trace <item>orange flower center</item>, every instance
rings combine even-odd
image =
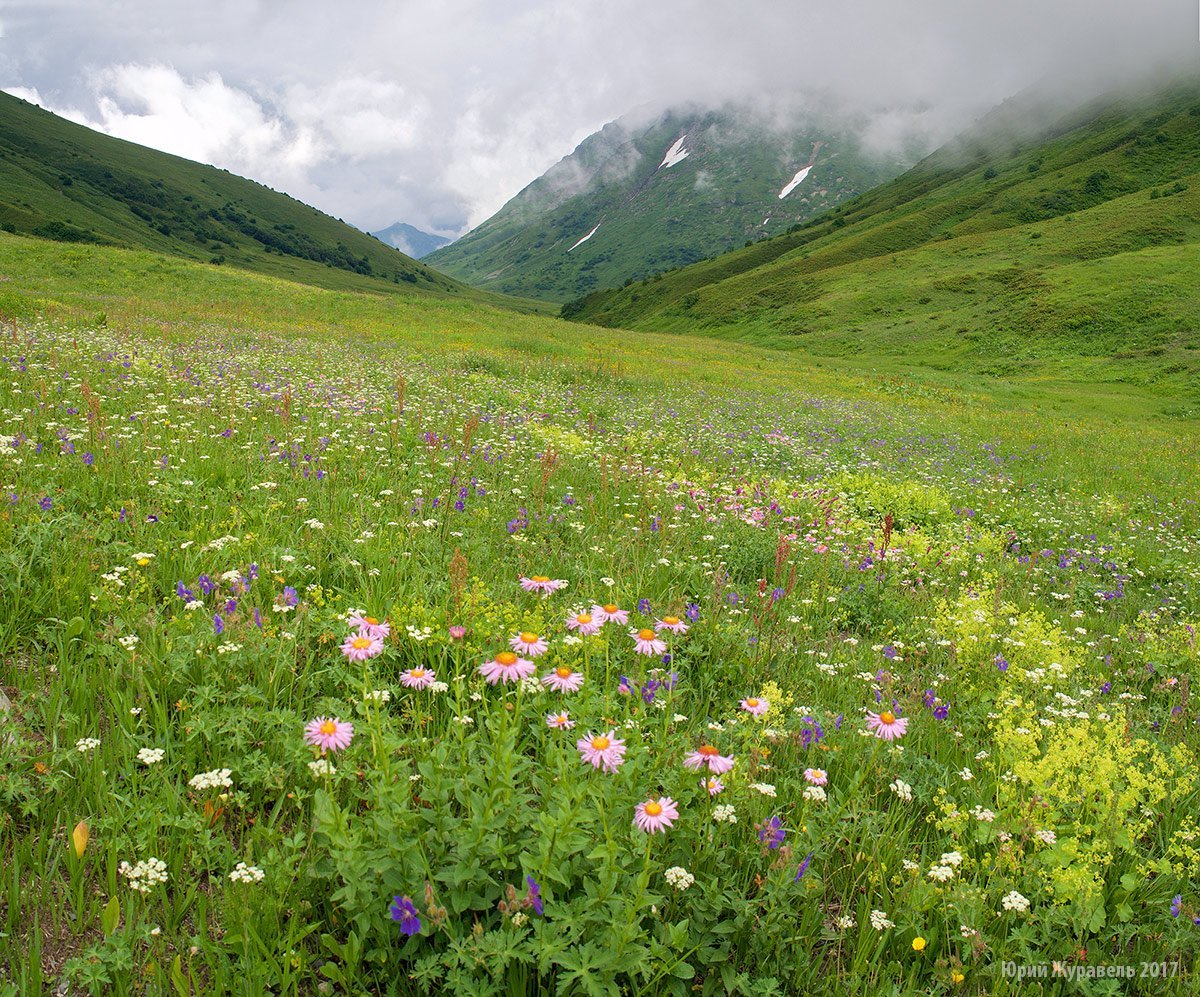
[[[568,715],[566,713],[555,716],[555,723],[560,725],[565,724],[568,720]]]
[[[516,653],[509,651],[502,651],[495,656],[495,662],[503,666],[509,666],[513,665],[517,662],[518,658]]]
[[[754,708],[759,705],[759,700],[756,698],[749,698],[745,701],[749,707]]]
[[[531,644],[537,643],[539,639],[539,634],[528,632],[521,632],[519,636],[522,643]]]
[[[335,721],[331,720],[326,720],[319,726],[319,733],[326,736],[331,736],[337,733],[337,725]]]
[[[569,677],[573,674],[572,670],[567,667],[561,666],[555,669],[555,674],[559,677],[565,679]]]
[[[889,711],[885,711],[879,714],[880,721],[885,725],[890,725],[894,724],[896,719],[894,714]]]
[[[641,640],[648,641],[655,639],[655,634],[653,630],[647,629],[640,630],[638,635]]]
[[[602,607],[606,614],[613,614],[619,611],[619,607],[615,604],[604,604]]]
[[[698,753],[704,756],[715,756],[719,754],[718,750],[715,746],[704,744],[698,749]]]
[[[592,623],[592,615],[589,613],[581,613],[576,618],[577,623],[585,625]]]
[[[644,807],[644,812],[649,816],[659,816],[663,811],[662,805],[657,802],[650,801],[646,803]]]
[[[367,616],[363,620],[370,625],[374,626],[378,625],[379,620],[373,617]]]
[[[531,581],[539,583],[543,583],[550,580],[549,576],[533,575],[535,576],[531,576]]]
[[[425,674],[425,670],[422,668],[415,668],[410,671],[411,677],[416,678],[420,678]]]
[[[678,617],[672,616],[664,616],[662,622],[671,626],[677,625],[680,622]]]
[[[610,747],[610,739],[604,736],[597,736],[592,739],[591,744],[594,749],[598,751],[604,751]]]
[[[369,648],[371,646],[371,642],[370,638],[359,636],[352,639],[352,646],[356,649],[360,650]]]

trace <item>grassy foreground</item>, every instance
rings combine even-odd
[[[1028,993],[1009,968],[1059,965],[1095,993],[1192,992],[1199,910],[1196,754],[1197,474],[1195,421],[1148,395],[918,377],[806,365],[800,357],[725,343],[601,330],[447,300],[335,293],[138,253],[0,237],[0,651],[11,710],[0,728],[0,991],[50,993],[62,980],[91,993]]]

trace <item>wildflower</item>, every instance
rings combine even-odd
[[[307,723],[305,730],[305,742],[319,748],[322,755],[328,750],[342,750],[349,746],[353,737],[354,729],[351,723],[342,721],[338,718],[329,718],[321,716]]]
[[[260,882],[265,878],[265,874],[262,869],[255,866],[250,866],[243,862],[239,862],[235,868],[229,875],[229,879],[234,882],[250,883],[255,882]]]
[[[1002,905],[1005,911],[1027,912],[1030,907],[1030,901],[1016,890],[1012,890],[1002,898]]]
[[[547,726],[553,729],[570,729],[577,725],[575,721],[571,719],[566,711],[559,713],[552,713],[547,715]]]
[[[1045,844],[1052,845],[1057,841],[1056,833],[1052,830],[1038,830],[1035,836]]]
[[[544,903],[540,893],[540,885],[532,876],[526,875],[528,891],[525,901],[538,915],[544,915]]]
[[[583,761],[612,774],[623,763],[626,747],[623,741],[615,738],[615,730],[611,730],[604,734],[594,735],[590,732],[576,742]]]
[[[592,613],[586,612],[581,612],[568,617],[565,622],[568,629],[577,632],[582,636],[590,636],[599,632],[601,623],[597,621]]]
[[[730,771],[734,765],[734,758],[730,756],[722,756],[717,748],[708,744],[702,744],[697,750],[686,757],[683,762],[685,767],[692,770],[697,770],[706,766],[712,772],[718,774]]]
[[[161,762],[165,754],[164,749],[158,748],[143,748],[138,751],[137,756],[139,762],[148,767]]]
[[[846,915],[841,915],[835,919],[835,924],[838,929],[844,931],[854,928],[856,925],[856,921],[852,916]]]
[[[913,950],[918,953],[922,952],[926,946],[926,941],[922,936],[917,936],[912,941],[911,945]]]
[[[138,862],[132,866],[126,861],[121,862],[118,869],[119,873],[127,879],[131,888],[146,895],[156,885],[167,882],[168,878],[166,863],[156,857],[152,857]]]
[[[686,633],[689,628],[688,624],[684,622],[679,618],[674,616],[665,616],[661,619],[656,621],[654,629],[657,631],[667,630],[679,634]]]
[[[385,705],[391,701],[391,692],[385,688],[381,690],[373,690],[366,694],[365,699],[372,702]]]
[[[118,643],[127,650],[133,650],[141,640],[137,635],[132,634],[128,634],[118,638]]]
[[[945,883],[954,877],[954,869],[947,865],[933,865],[928,872],[928,876],[935,881]]]
[[[193,776],[189,781],[189,785],[198,791],[202,791],[214,788],[227,788],[232,786],[231,769],[216,769]]]
[[[668,884],[681,892],[685,891],[695,882],[695,876],[683,868],[678,866],[669,868],[665,871],[664,876]]]
[[[951,983],[957,986],[965,980],[965,976],[959,969],[955,968],[950,971],[950,977]]]
[[[520,657],[516,653],[509,651],[503,651],[496,654],[494,658],[480,666],[479,671],[485,678],[489,684],[514,682],[532,675],[537,669],[533,662]]]
[[[996,815],[993,811],[977,805],[971,812],[974,817],[981,822],[990,823],[995,820]]]
[[[218,613],[213,616],[213,623],[215,635],[221,635],[223,632],[225,627],[223,619]]]
[[[961,781],[970,781],[974,778],[973,774],[969,768],[965,767],[958,773]]]
[[[740,707],[747,712],[754,716],[760,716],[766,713],[771,706],[767,700],[755,697],[749,697],[744,699],[740,703]]]
[[[584,682],[584,675],[565,666],[559,666],[540,680],[546,687],[558,692],[569,693],[578,691]]]
[[[827,797],[825,789],[818,785],[809,785],[803,791],[803,798],[810,801],[820,803],[826,801]]]
[[[725,789],[724,785],[720,778],[713,776],[701,780],[700,786],[707,791],[711,797],[716,796]]]
[[[1172,918],[1179,918],[1182,908],[1182,895],[1180,894],[1173,897],[1170,908],[1170,914]]]
[[[548,648],[548,643],[536,633],[524,631],[509,639],[509,644],[513,651],[525,653],[531,658],[535,658],[546,652]]]
[[[433,684],[436,678],[436,672],[422,667],[415,667],[402,672],[400,678],[401,684],[409,688],[420,689],[426,688]]]
[[[320,758],[308,763],[308,766],[312,775],[316,779],[331,777],[336,773],[336,768],[326,758]]]
[[[758,838],[760,842],[766,844],[769,850],[778,849],[785,839],[787,833],[782,824],[782,819],[777,816],[772,816],[758,826]]]
[[[891,790],[904,802],[910,802],[914,799],[911,785],[898,778],[890,784],[890,785]]]
[[[648,656],[655,656],[663,654],[666,650],[667,644],[657,637],[654,630],[644,628],[642,629],[632,629],[628,632],[634,640],[636,653]]]
[[[98,738],[88,737],[79,739],[76,743],[76,750],[81,753],[86,753],[100,746],[101,742]]]
[[[963,860],[963,856],[956,850],[951,852],[943,853],[940,857],[941,863],[955,867],[959,866]]]
[[[947,719],[950,707],[949,704],[938,704],[932,711],[935,719],[941,721]]]
[[[393,896],[390,912],[392,920],[399,923],[402,933],[410,937],[419,933],[422,926],[415,907],[408,896]]]
[[[568,581],[560,579],[552,579],[547,576],[535,575],[530,577],[521,576],[519,582],[524,591],[531,593],[539,593],[545,598],[568,585]]]
[[[383,640],[390,635],[390,625],[386,621],[381,621],[376,618],[356,612],[349,617],[348,622],[357,629],[360,635],[370,638]]]
[[[760,794],[774,798],[777,794],[775,785],[763,783],[753,783],[749,786]]]
[[[639,803],[635,808],[635,815],[634,822],[639,829],[646,833],[651,834],[662,832],[673,825],[673,821],[678,819],[679,814],[674,801],[668,797],[661,797],[656,800],[652,799]]]
[[[811,768],[807,768],[803,774],[804,778],[810,785],[817,786],[825,786],[828,781],[826,770]]]
[[[736,811],[734,805],[719,805],[713,809],[713,820],[718,823],[736,824],[737,820]]]
[[[802,860],[794,877],[794,882],[798,882],[804,878],[810,866],[813,857],[813,853],[809,852],[806,857]]]
[[[630,680],[627,676],[621,675],[619,679],[617,692],[622,695],[631,695],[632,691],[632,685]]]
[[[465,635],[466,631],[466,627],[459,625],[455,625],[448,628],[448,633],[451,639],[456,640],[462,639]]]
[[[884,711],[878,714],[867,711],[867,719],[868,727],[874,731],[877,738],[891,740],[902,737],[906,732],[908,724],[908,718],[897,718],[891,711]]]
[[[591,611],[593,618],[602,625],[611,622],[620,625],[627,625],[629,612],[621,609],[614,602],[601,605],[593,605]]]
[[[886,912],[879,910],[872,910],[870,913],[870,922],[873,928],[879,932],[886,930],[895,926],[894,923],[887,918]]]
[[[384,646],[382,638],[368,636],[362,633],[358,633],[347,637],[341,648],[342,652],[350,662],[360,662],[374,657],[382,653]]]

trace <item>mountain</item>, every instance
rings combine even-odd
[[[225,264],[319,286],[374,289],[397,285],[452,294],[466,294],[467,288],[343,222],[265,186],[214,168],[113,138],[64,119],[13,96],[0,92],[0,229],[61,241],[143,248],[216,264]]]
[[[860,139],[864,122],[848,119],[834,125],[797,112],[772,117],[748,107],[726,106],[717,110],[697,108],[667,111],[646,123],[628,117],[604,126],[477,228],[429,257],[428,262],[449,275],[489,290],[559,301],[675,268],[784,230],[900,173],[918,157],[868,152]]]
[[[632,286],[595,293],[565,306],[563,315],[603,325],[738,338],[868,365],[880,359],[994,376],[1017,375],[1171,384],[1200,393],[1200,161],[1200,80],[1190,79],[1137,93],[1097,98],[1068,112],[1052,110],[1030,97],[1010,101],[906,173],[781,236]]]
[[[423,231],[405,223],[396,223],[384,229],[371,233],[374,237],[413,258],[419,259],[450,243],[450,239]]]

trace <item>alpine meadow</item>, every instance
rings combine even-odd
[[[771,32],[807,42],[782,4],[754,0],[737,23],[672,0],[684,55],[647,53],[625,33],[654,34],[660,13],[536,0],[522,16],[471,3],[473,29],[415,3],[421,46],[372,3],[334,27],[307,1],[289,12],[228,13],[246,36],[136,2],[140,20],[115,35],[71,2],[98,54],[90,69],[1,51],[0,250],[0,995],[655,995],[1194,994],[1200,984],[1200,707],[1189,695],[1200,652],[1200,77],[1184,71],[1058,84],[1007,34],[1021,87],[932,26],[920,49],[963,93],[870,76],[840,95],[827,56],[774,77]],[[43,30],[69,49],[85,29],[22,2],[0,12],[0,46]],[[327,40],[287,63],[244,40],[267,26]],[[530,84],[498,53],[514,29],[545,79]],[[334,78],[360,61],[387,39],[405,68]],[[505,93],[502,142],[484,128],[492,92]],[[1104,0],[1089,31],[1100,37],[1119,7]],[[1046,32],[1066,51],[1069,26],[1046,14]],[[126,90],[144,61],[158,89]],[[988,31],[983,15],[960,12],[958,28]],[[745,80],[717,56],[742,51]]]

